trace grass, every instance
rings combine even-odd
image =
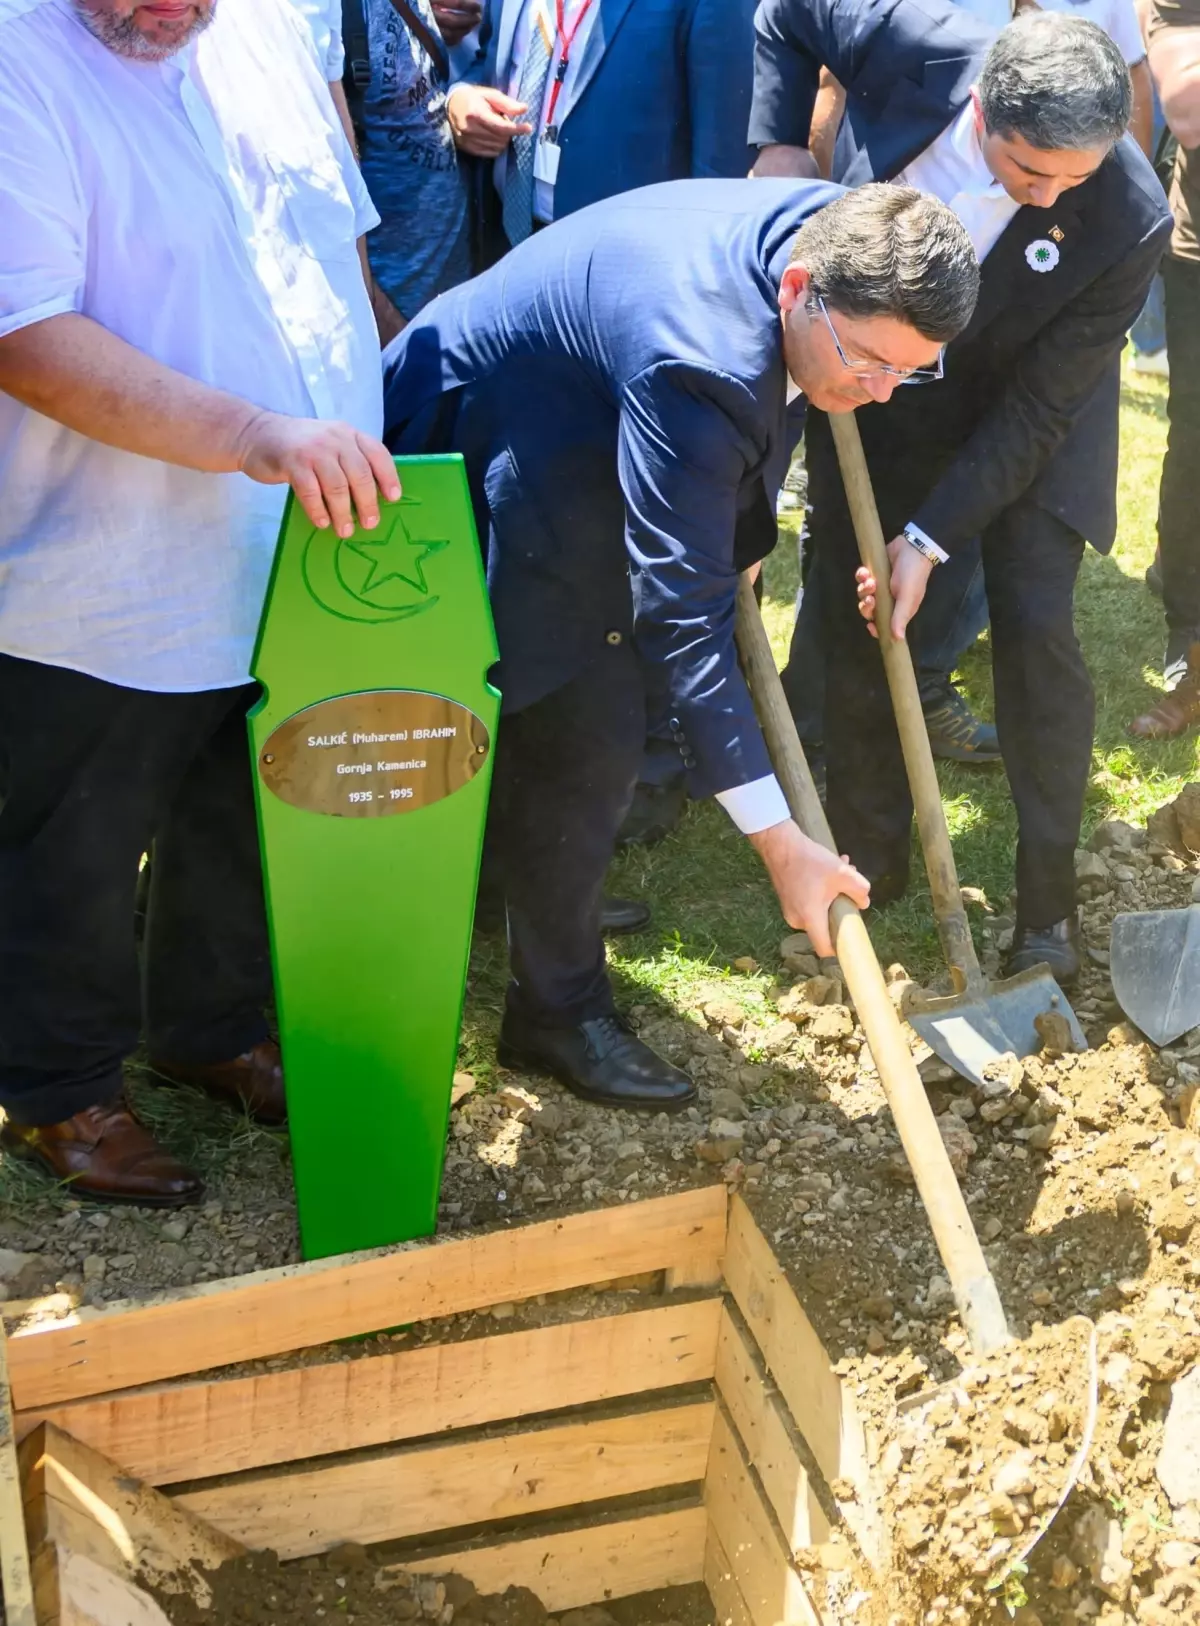
[[[1166,433],[1166,383],[1127,373],[1123,397],[1119,540],[1111,557],[1086,554],[1076,595],[1078,629],[1097,692],[1097,731],[1084,831],[1109,816],[1140,822],[1197,774],[1198,748],[1195,737],[1157,744],[1130,741],[1125,724],[1151,700],[1161,669],[1164,635],[1161,605],[1147,591],[1142,577],[1154,554],[1158,480]],[[721,982],[733,996],[750,1000],[773,982],[779,942],[787,930],[757,859],[721,810],[711,803],[691,806],[679,831],[655,848],[626,853],[615,864],[609,887],[616,894],[643,896],[654,906],[654,925],[645,935],[613,944],[609,954],[622,1001],[689,1008]],[[1006,905],[1012,885],[1015,816],[1003,770],[939,764],[944,798],[962,884],[983,888],[998,910]],[[871,933],[884,964],[898,959],[919,976],[933,975],[940,962],[922,863],[915,852],[911,893],[900,905],[870,919]],[[503,981],[503,947],[491,941],[476,951],[465,1035],[465,1061],[487,1076]],[[796,584],[796,554],[788,522],[778,548],[766,565],[764,612],[777,655],[782,663],[790,633]],[[960,672],[965,694],[983,715],[992,716],[990,656],[985,637]],[[733,969],[733,961],[746,955],[763,968],[748,975]]]

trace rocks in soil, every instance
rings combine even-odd
[[[947,1112],[936,1120],[954,1172],[961,1179],[966,1175],[970,1161],[978,1148],[978,1143],[961,1118],[955,1113]]]
[[[1163,1429],[1161,1445],[1155,1467],[1158,1480],[1172,1506],[1178,1509],[1190,1503],[1200,1503],[1200,1365],[1173,1383],[1169,1408]]]
[[[1118,1520],[1098,1505],[1089,1506],[1076,1520],[1073,1529],[1073,1555],[1079,1565],[1089,1573],[1094,1584],[1108,1597],[1120,1604],[1129,1596],[1134,1566],[1124,1554],[1122,1544],[1122,1526]]]

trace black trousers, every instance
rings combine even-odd
[[[1167,346],[1170,363],[1168,443],[1161,476],[1158,530],[1161,549],[1164,604],[1169,632],[1200,638],[1200,530],[1197,525],[1197,498],[1200,491],[1200,263],[1167,257],[1162,268],[1165,289]]]
[[[120,1092],[123,1062],[144,1035],[151,1054],[194,1064],[228,1059],[265,1037],[272,984],[245,719],[255,686],[188,694],[152,693],[123,688],[74,672],[0,655],[0,1103],[15,1123],[55,1123]],[[142,968],[135,947],[134,903],[140,857],[152,847],[154,854]]]
[[[501,719],[488,836],[494,842],[507,909],[511,973],[507,1004],[513,1012],[547,1025],[568,1026],[611,1012],[614,1008],[599,920],[604,882],[619,829],[631,802],[645,738],[644,685],[638,657],[628,641],[608,648],[581,674],[541,700]]]
[[[1038,928],[1066,917],[1075,906],[1074,859],[1090,765],[1094,723],[1094,694],[1073,626],[1073,590],[1085,543],[1078,533],[1027,498],[1009,507],[980,539],[991,628],[997,731],[1018,820],[1016,879],[1021,924]],[[827,617],[826,751],[829,817],[838,844],[869,877],[907,870],[912,804],[879,649],[857,611],[854,576],[859,554],[845,503],[828,488],[815,560]],[[899,534],[928,479],[919,466],[907,465],[875,483],[885,537]]]

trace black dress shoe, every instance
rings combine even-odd
[[[635,933],[645,928],[651,920],[651,909],[640,901],[605,896],[602,901],[600,923],[602,932],[606,935],[621,935]]]
[[[933,755],[941,759],[969,763],[993,763],[1002,760],[996,728],[974,714],[953,682],[947,677],[934,682],[924,681],[920,687],[922,706]]]
[[[635,845],[649,846],[659,842],[674,830],[681,820],[688,800],[685,778],[681,776],[665,785],[658,785],[644,781],[637,782],[632,802],[617,836],[617,847]]]
[[[1018,924],[1015,930],[1012,947],[1005,962],[1005,974],[1011,976],[1045,963],[1061,988],[1068,988],[1077,981],[1082,968],[1081,933],[1077,916],[1073,915],[1046,927],[1032,928]]]
[[[626,1020],[616,1015],[599,1017],[570,1028],[550,1028],[524,1022],[510,1013],[504,1017],[496,1055],[501,1066],[526,1068],[551,1074],[584,1101],[630,1109],[677,1110],[695,1101],[697,1089],[686,1075],[657,1055],[633,1033]]]

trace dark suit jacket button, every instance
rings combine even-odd
[[[684,768],[689,770],[694,769],[697,764],[695,757],[689,754],[685,754],[682,759]]]
[[[680,721],[678,717],[673,717],[669,719],[668,727],[673,731],[679,730],[681,726]]]
[[[605,637],[605,642],[611,646],[617,646],[621,644],[623,640],[623,636],[621,632],[614,629],[606,632]]]

